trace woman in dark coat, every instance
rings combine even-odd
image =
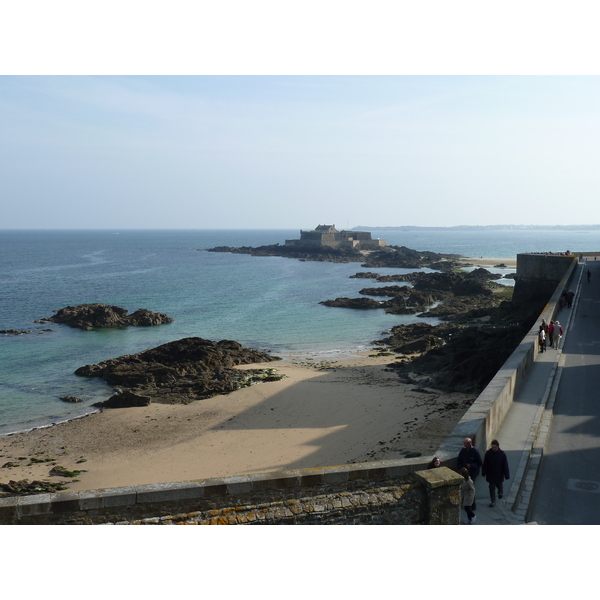
[[[495,507],[495,490],[498,489],[498,496],[501,500],[503,496],[503,481],[509,479],[509,468],[506,454],[500,449],[498,440],[491,441],[491,448],[485,454],[482,467],[482,473],[489,485],[491,502],[490,507]]]

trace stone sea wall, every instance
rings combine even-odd
[[[257,474],[230,478],[167,483],[109,489],[15,497],[0,499],[0,524],[149,524],[388,524],[405,525],[428,524],[458,524],[460,516],[460,485],[463,479],[453,471],[444,467],[430,470],[418,471],[424,467],[422,461],[401,460]]]
[[[568,270],[577,262],[577,258],[572,256],[537,254],[517,254],[517,276],[512,301],[518,303],[525,303],[540,297],[550,298]]]

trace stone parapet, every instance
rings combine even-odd
[[[0,499],[0,524],[101,524],[120,523],[143,524],[457,524],[460,516],[460,502],[456,502],[460,477],[445,467],[436,470],[435,478],[429,471],[421,471],[425,465],[422,459],[407,459],[399,461],[384,461],[310,469],[262,473],[228,478],[178,482],[96,490],[14,497]]]

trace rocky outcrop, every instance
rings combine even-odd
[[[341,297],[334,300],[325,300],[318,303],[326,306],[359,309],[376,309],[382,307],[383,303],[370,298],[353,298]]]
[[[143,396],[135,393],[129,390],[125,390],[112,396],[107,401],[96,403],[92,406],[106,408],[116,408],[137,407],[146,406],[151,403],[151,396]]]
[[[10,329],[8,330],[0,330],[0,334],[9,335],[16,335],[29,334],[32,332],[29,330],[18,330]]]
[[[362,266],[366,268],[421,268],[428,267],[446,271],[457,270],[460,266],[458,259],[458,255],[450,254],[442,254],[433,252],[413,250],[404,246],[388,246],[386,247],[369,253]]]
[[[319,302],[325,306],[336,307],[368,309],[382,309],[391,314],[411,314],[422,313],[418,316],[435,317],[449,317],[469,313],[475,309],[481,310],[496,307],[503,300],[494,292],[505,287],[490,281],[497,277],[484,269],[478,269],[470,273],[428,273],[418,272],[376,277],[377,281],[395,281],[413,283],[412,287],[408,285],[396,285],[362,288],[359,293],[367,296],[386,297],[390,300],[377,301],[371,298],[340,298]]]
[[[452,322],[433,326],[422,323],[395,326],[387,338],[373,342],[388,347],[399,355],[399,361],[390,364],[389,368],[396,370],[403,381],[423,387],[434,388],[449,392],[480,393],[491,380],[534,324],[548,299],[542,299],[537,303],[522,304],[504,300],[497,306],[476,309],[471,298],[463,298],[471,310],[451,316]]]
[[[523,327],[513,325],[497,326],[481,325],[479,326],[468,326],[456,329],[443,344],[429,338],[434,347],[410,360],[390,365],[390,367],[398,371],[403,381],[421,386],[452,392],[473,393],[480,393],[495,375],[521,341],[528,330]],[[403,346],[397,346],[398,351],[417,348],[408,343]],[[434,337],[441,337],[437,331]]]
[[[380,276],[376,273],[372,272],[357,272],[356,274],[349,277],[353,279],[357,278],[370,279],[376,279]]]
[[[82,398],[69,395],[65,395],[67,396],[62,396],[58,399],[60,399],[66,402],[74,403],[78,403],[83,402]]]
[[[254,256],[277,256],[291,258],[308,261],[320,261],[346,263],[349,262],[360,262],[364,257],[364,253],[357,249],[349,248],[315,247],[298,247],[275,244],[257,247],[238,247],[220,246],[205,250],[211,252],[225,252],[237,254],[246,254]]]
[[[371,296],[403,297],[407,296],[412,292],[412,288],[408,286],[379,286],[381,287],[368,288],[364,288],[359,291],[360,294]]]
[[[487,295],[492,295],[493,291],[490,287],[489,282],[497,277],[485,269],[478,269],[469,273],[422,273],[414,281],[414,289],[422,291],[428,291],[432,290],[449,292],[456,296],[465,296],[478,294]]]
[[[460,326],[446,324],[434,325],[423,323],[415,323],[406,325],[396,326],[390,331],[390,336],[372,343],[387,346],[392,350],[397,353],[406,355],[421,354],[442,346],[447,343],[456,332],[460,330]]]
[[[225,252],[258,256],[277,256],[307,260],[338,262],[358,262],[365,261],[362,267],[386,267],[417,268],[428,267],[436,263],[436,269],[445,270],[456,270],[461,264],[457,261],[458,255],[416,251],[405,247],[391,246],[372,251],[365,251],[354,248],[333,248],[325,246],[317,247],[301,247],[275,244],[257,247],[237,247],[221,246],[206,250],[210,252]]]
[[[91,330],[97,328],[122,328],[130,326],[153,326],[172,322],[174,320],[165,314],[153,312],[146,309],[140,309],[131,314],[125,309],[121,307],[96,303],[73,306],[68,306],[57,311],[54,316],[40,320],[51,322],[65,324],[71,327],[86,330]]]
[[[0,497],[7,497],[21,495],[28,495],[46,493],[52,493],[66,489],[66,486],[62,483],[53,483],[46,481],[38,481],[40,480],[31,481],[24,479],[25,480],[14,481],[12,480],[7,483],[0,483]]]
[[[95,365],[87,365],[76,370],[74,374],[87,377],[99,377],[112,386],[118,386],[120,392],[101,405],[107,407],[119,406],[126,402],[144,406],[149,401],[175,404],[186,403],[220,394],[225,394],[260,381],[270,381],[282,378],[271,369],[240,370],[233,367],[240,365],[274,361],[279,359],[263,351],[245,348],[235,341],[224,340],[217,342],[195,337],[172,342],[132,355],[127,355],[105,361]]]

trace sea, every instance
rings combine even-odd
[[[425,320],[416,316],[390,315],[381,310],[356,310],[327,307],[318,302],[339,297],[358,297],[361,288],[382,285],[370,280],[349,278],[356,272],[373,270],[382,274],[409,273],[412,269],[364,269],[359,263],[333,263],[204,251],[215,246],[256,246],[279,243],[299,237],[300,230],[0,230],[0,330],[30,330],[29,334],[0,336],[0,435],[49,425],[93,412],[92,404],[112,396],[112,389],[99,380],[75,376],[77,367],[144,350],[178,339],[195,336],[213,340],[227,339],[283,357],[310,360],[334,360],[361,351],[367,351],[395,325]],[[372,236],[386,239],[387,243],[416,249],[474,257],[514,258],[520,252],[580,250],[600,248],[600,231],[510,230],[502,231],[428,230],[405,231],[377,229]],[[151,327],[84,331],[59,324],[34,322],[63,307],[96,302],[123,307],[132,312],[141,307],[170,315],[174,323]],[[85,399],[75,405],[59,399],[67,394]],[[511,269],[489,269],[498,273],[499,282],[510,285],[513,280],[499,279]]]

